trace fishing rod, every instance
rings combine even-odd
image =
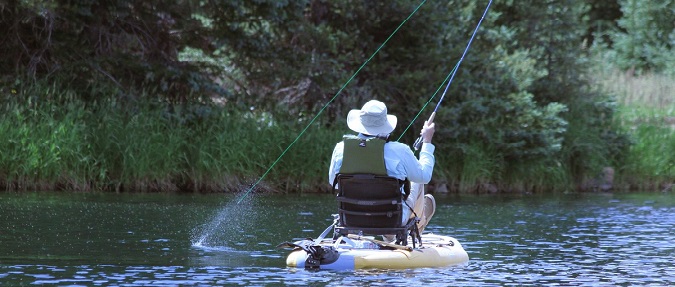
[[[374,57],[389,41],[410,18],[419,10],[421,6],[425,4],[428,0],[422,0],[418,6],[414,10],[389,36],[376,50],[356,71],[341,87],[337,92],[320,110],[315,116],[292,142],[286,148],[270,166],[257,181],[252,184],[238,199],[236,203],[241,203],[266,176],[281,159],[299,139],[304,134],[320,115],[341,93],[346,87]],[[480,25],[486,14],[488,9],[492,2],[491,0],[488,5],[466,48],[460,60],[453,70],[451,78],[440,100],[430,118],[429,122],[432,122],[436,112],[445,95],[459,65],[464,57]],[[421,146],[422,141],[420,137],[419,142],[419,146]],[[412,121],[408,127],[408,128],[412,125]]]
[[[474,39],[476,34],[492,3],[492,0],[490,0],[487,6],[484,11],[482,16],[473,32],[472,36],[469,40],[467,45],[457,63],[451,72],[451,75],[441,97],[438,102],[432,113],[427,121],[429,124],[433,122],[435,115],[441,104],[454,78],[457,71],[469,49],[471,44]],[[415,150],[419,150],[421,148],[423,141],[422,137],[420,135],[414,143],[413,146]],[[435,97],[435,93],[430,100]]]
[[[427,1],[428,0],[422,0],[418,6],[410,13],[387,38],[375,51],[352,75],[341,87],[336,93],[320,110],[309,122],[305,127],[277,158],[263,174],[260,178],[249,187],[238,200],[237,203],[241,203],[266,176],[281,159],[300,138],[323,112],[341,93],[347,86],[360,72],[382,49],[402,27],[406,23],[410,20]]]

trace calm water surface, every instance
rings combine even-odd
[[[336,211],[332,195],[250,195],[239,205],[233,195],[102,194],[50,193],[0,193],[0,286],[44,285],[61,286],[407,286],[542,286],[671,286],[675,280],[675,195],[667,193],[537,195],[515,196],[437,196],[438,211],[426,231],[457,237],[472,258],[468,264],[454,267],[405,270],[311,271],[284,267],[287,250],[275,248],[278,243],[308,237],[316,237],[332,222],[331,213]]]

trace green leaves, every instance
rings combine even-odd
[[[343,134],[345,113],[372,98],[387,102],[389,110],[401,119],[401,126],[416,115],[457,62],[488,1],[453,0],[449,1],[258,0],[252,1],[61,1],[5,1],[0,8],[0,93],[8,98],[25,97],[26,103],[47,102],[59,107],[79,99],[90,113],[109,103],[133,110],[146,100],[199,108],[217,103],[245,114],[253,114],[264,123],[249,130],[273,133],[270,128],[306,123],[341,90],[315,124]],[[546,1],[525,0],[521,1],[495,1],[460,68],[436,118],[441,148],[480,153],[475,149],[484,149],[495,162],[561,162],[585,173],[595,166],[578,164],[580,158],[595,158],[598,166],[614,159],[626,147],[624,139],[611,123],[615,112],[611,99],[588,82],[586,46],[590,33],[601,35],[597,23],[612,23],[618,16],[616,3],[592,3],[582,0]],[[622,66],[669,71],[675,62],[671,41],[674,37],[672,1],[619,1],[624,15],[611,39],[617,50],[606,54]],[[199,134],[205,130],[228,133],[210,126],[219,119],[216,113],[203,109],[186,108],[167,116],[166,121],[144,123],[158,130],[175,123]],[[143,156],[160,156],[177,150],[159,143],[186,136],[145,138],[159,153],[136,153],[121,128],[108,127],[125,148],[97,143],[105,153],[133,153],[133,159],[151,163],[141,167],[165,165]],[[218,165],[210,160],[239,151],[209,150],[178,155],[186,159],[203,158],[208,168]],[[340,88],[387,39],[387,43],[344,89]],[[106,114],[112,122],[120,121],[120,127],[135,128],[138,123]],[[111,156],[103,174],[117,172],[118,159]],[[37,85],[44,85],[27,94],[10,92]],[[256,169],[266,163],[261,159],[244,168]],[[215,140],[231,144],[231,139],[203,137],[204,141]],[[415,138],[419,122],[404,139]],[[478,142],[486,145],[472,149],[461,148]],[[274,132],[293,133],[287,129],[279,128]],[[407,19],[393,37],[387,38]],[[44,150],[57,150],[47,143]],[[408,19],[421,2],[419,10]]]
[[[447,128],[454,142],[465,143],[475,141],[480,141],[491,147],[500,155],[510,160],[522,160],[555,156],[560,151],[564,133],[566,132],[567,122],[563,118],[563,114],[567,109],[565,105],[553,102],[541,108],[533,99],[533,95],[525,92],[506,95],[502,98],[495,98],[487,101],[483,98],[477,98],[463,103],[452,110],[448,116],[457,124]]]
[[[618,21],[619,30],[611,35],[617,63],[621,69],[631,69],[638,72],[652,70],[658,72],[664,72],[675,75],[675,50],[675,2],[669,0],[637,1],[619,0],[623,16]]]

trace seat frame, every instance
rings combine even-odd
[[[345,236],[349,234],[366,235],[395,235],[396,239],[395,244],[402,245],[408,245],[408,236],[412,237],[412,244],[414,249],[417,243],[422,244],[417,224],[420,220],[416,216],[409,219],[406,224],[402,224],[403,209],[408,205],[404,203],[408,191],[407,181],[403,181],[393,177],[370,174],[338,174],[333,187],[337,187],[338,219],[334,229],[334,237]]]

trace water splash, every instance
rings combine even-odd
[[[232,238],[240,238],[243,231],[250,230],[258,216],[258,211],[254,208],[255,197],[249,196],[244,200],[233,200],[229,202],[224,206],[205,224],[196,228],[193,233],[192,246],[198,248],[210,250],[231,250],[234,248],[230,246]]]

